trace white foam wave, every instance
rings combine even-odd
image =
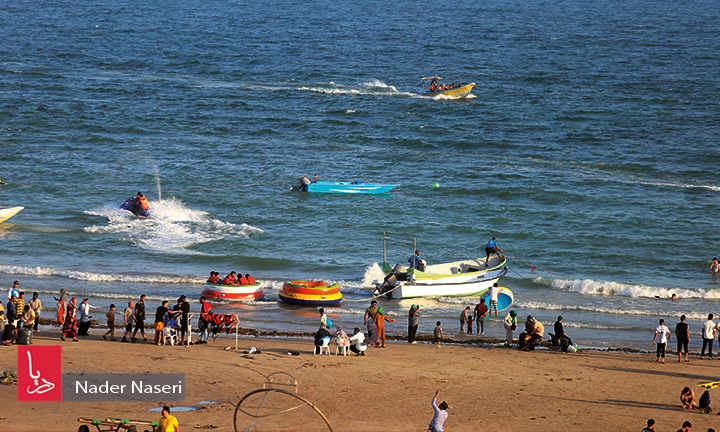
[[[84,281],[95,282],[115,282],[138,283],[189,284],[202,284],[207,280],[203,277],[185,276],[142,275],[105,274],[71,270],[60,269],[56,269],[49,267],[31,267],[0,265],[0,272],[5,274],[39,276],[57,276]]]
[[[618,315],[653,316],[654,318],[663,314],[654,309],[625,309],[609,307],[605,307],[553,304],[544,302],[528,301],[519,301],[514,304],[515,308],[520,308],[532,310],[574,311],[583,312],[590,312],[603,314]],[[699,312],[684,312],[688,319],[695,320],[704,320],[708,313]]]
[[[672,294],[676,294],[678,298],[713,299],[720,299],[720,290],[689,289],[679,288],[672,288],[672,289],[642,285],[618,283],[618,282],[597,281],[590,279],[580,280],[546,279],[542,277],[538,277],[534,279],[537,283],[546,280],[551,280],[551,286],[561,289],[588,295],[619,296],[646,298],[670,298]]]
[[[364,286],[373,287],[373,281],[378,280],[382,281],[384,277],[384,273],[379,263],[375,262],[372,264],[367,266],[362,279]]]
[[[207,212],[188,208],[185,204],[174,198],[150,202],[152,217],[141,221],[129,212],[112,206],[107,206],[94,210],[88,210],[83,213],[108,218],[108,224],[85,227],[86,232],[98,234],[119,234],[125,240],[144,249],[166,253],[197,254],[201,253],[186,248],[195,245],[230,238],[247,238],[251,235],[262,234],[264,230],[245,224],[237,225],[212,218]]]

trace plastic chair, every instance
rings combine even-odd
[[[322,339],[323,343],[320,347],[319,345],[320,351],[319,355],[321,355],[325,352],[328,355],[330,355],[329,345],[330,343],[330,337],[326,337]],[[319,347],[315,345],[314,345],[313,351],[313,355],[317,355],[315,353],[315,347]]]
[[[339,355],[340,352],[342,352],[343,356],[348,356],[349,346],[347,343],[347,339],[345,338],[340,337],[335,339],[336,343],[336,351],[335,355]]]
[[[162,339],[164,345],[168,343],[173,347],[177,342],[177,333],[174,327],[178,325],[176,320],[168,320],[162,330]]]

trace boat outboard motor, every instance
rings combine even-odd
[[[291,188],[291,191],[300,191],[307,192],[307,188],[311,183],[307,176],[303,176],[296,185]]]
[[[397,281],[396,275],[390,272],[384,279],[383,283],[377,287],[376,295],[381,295],[386,293],[394,288]]]

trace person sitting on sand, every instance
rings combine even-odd
[[[647,426],[640,432],[655,432],[655,420],[653,419],[648,419],[647,422]]]
[[[444,432],[444,422],[448,419],[448,414],[446,410],[448,409],[448,404],[444,401],[437,405],[436,400],[439,394],[439,390],[437,390],[431,402],[434,412],[434,414],[429,426],[428,432]]]
[[[544,328],[543,324],[536,320],[532,316],[528,316],[526,322],[526,333],[524,337],[525,341],[524,346],[521,350],[526,351],[534,350],[536,346],[541,342],[544,334]]]
[[[328,337],[328,341],[332,338],[332,334],[328,330],[326,324],[321,324],[318,330],[314,336],[314,342],[315,346],[314,350],[314,354],[320,354],[320,347],[324,345],[324,339]]]
[[[349,338],[349,342],[352,344],[349,347],[350,351],[355,353],[357,357],[358,356],[364,356],[367,346],[364,341],[365,341],[365,337],[363,333],[356,327],[353,334],[354,335]]]
[[[697,405],[695,402],[694,390],[689,387],[685,387],[681,392],[680,399],[683,405],[683,409],[697,409]]]

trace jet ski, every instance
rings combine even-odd
[[[124,201],[120,208],[121,209],[126,210],[132,213],[139,218],[142,219],[151,218],[151,212],[142,208],[138,202],[137,197],[131,197]]]

